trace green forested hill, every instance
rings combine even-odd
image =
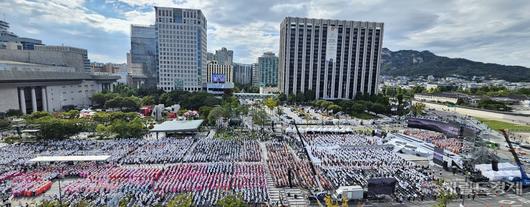
[[[429,51],[402,50],[393,52],[386,48],[384,48],[382,54],[383,67],[382,68],[381,74],[386,75],[394,75],[414,76],[423,75],[425,76],[432,75],[436,77],[443,77],[453,75],[460,75],[469,77],[476,76],[484,76],[489,78],[502,79],[509,81],[530,81],[530,68],[519,66],[508,66],[504,65],[478,62],[460,58],[451,58],[438,56]]]

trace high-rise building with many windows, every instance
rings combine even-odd
[[[262,86],[271,86],[276,87],[278,83],[278,58],[274,53],[270,52],[265,52],[262,56],[258,58],[258,68],[259,76],[258,74],[259,80],[259,85]]]
[[[237,84],[243,85],[252,84],[252,78],[253,68],[253,64],[245,64],[239,63],[235,63],[233,64],[234,78],[234,83]]]
[[[309,91],[314,92],[317,99],[352,99],[358,94],[376,94],[378,83],[383,35],[383,23],[336,20],[287,17],[281,23],[280,40],[279,83],[280,90],[286,94],[303,93]]]
[[[216,60],[218,64],[225,65],[232,65],[233,63],[233,51],[228,49],[224,47],[223,46],[220,50],[216,50],[215,53],[214,59]]]
[[[206,87],[207,41],[207,21],[201,10],[163,7],[155,7],[156,19],[157,55],[158,62],[157,66],[158,74],[158,87],[166,91],[176,90],[199,91]]]
[[[149,86],[156,86],[158,81],[157,70],[157,61],[156,57],[157,55],[156,32],[155,25],[131,25],[131,46],[130,55],[129,68],[134,68],[137,64],[141,69],[140,74],[145,75],[147,79],[145,84]]]

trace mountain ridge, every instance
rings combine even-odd
[[[470,60],[463,58],[451,58],[437,55],[427,50],[420,51],[414,50],[404,50],[392,51],[387,48],[383,48],[382,53],[382,65],[381,74],[395,76],[418,76],[422,75],[425,76],[432,75],[436,77],[445,77],[455,75],[465,76],[470,78],[474,76],[483,76],[489,79],[501,79],[514,82],[526,81],[530,81],[530,69],[522,66],[504,65],[492,63],[486,63]]]

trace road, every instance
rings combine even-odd
[[[456,107],[449,107],[445,105],[426,102],[421,102],[426,105],[426,108],[431,108],[436,110],[456,112],[462,114],[486,119],[490,119],[519,124],[530,125],[530,117],[523,116],[519,116],[506,114],[487,111],[478,110],[466,108]],[[412,101],[415,102],[417,101]]]

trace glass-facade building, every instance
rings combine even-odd
[[[131,25],[131,48],[130,53],[131,63],[138,64],[142,64],[142,72],[147,78],[145,84],[148,86],[156,86],[158,81],[157,66],[156,34],[156,30],[154,25],[145,26],[141,25]]]
[[[383,23],[337,20],[286,17],[281,23],[280,38],[279,85],[281,91],[286,94],[302,93],[309,90],[314,91],[317,99],[352,99],[358,94],[377,94],[383,36]]]
[[[271,52],[267,52],[262,55],[262,56],[258,58],[259,85],[262,86],[267,86],[276,87],[278,83],[278,58],[275,54]]]

